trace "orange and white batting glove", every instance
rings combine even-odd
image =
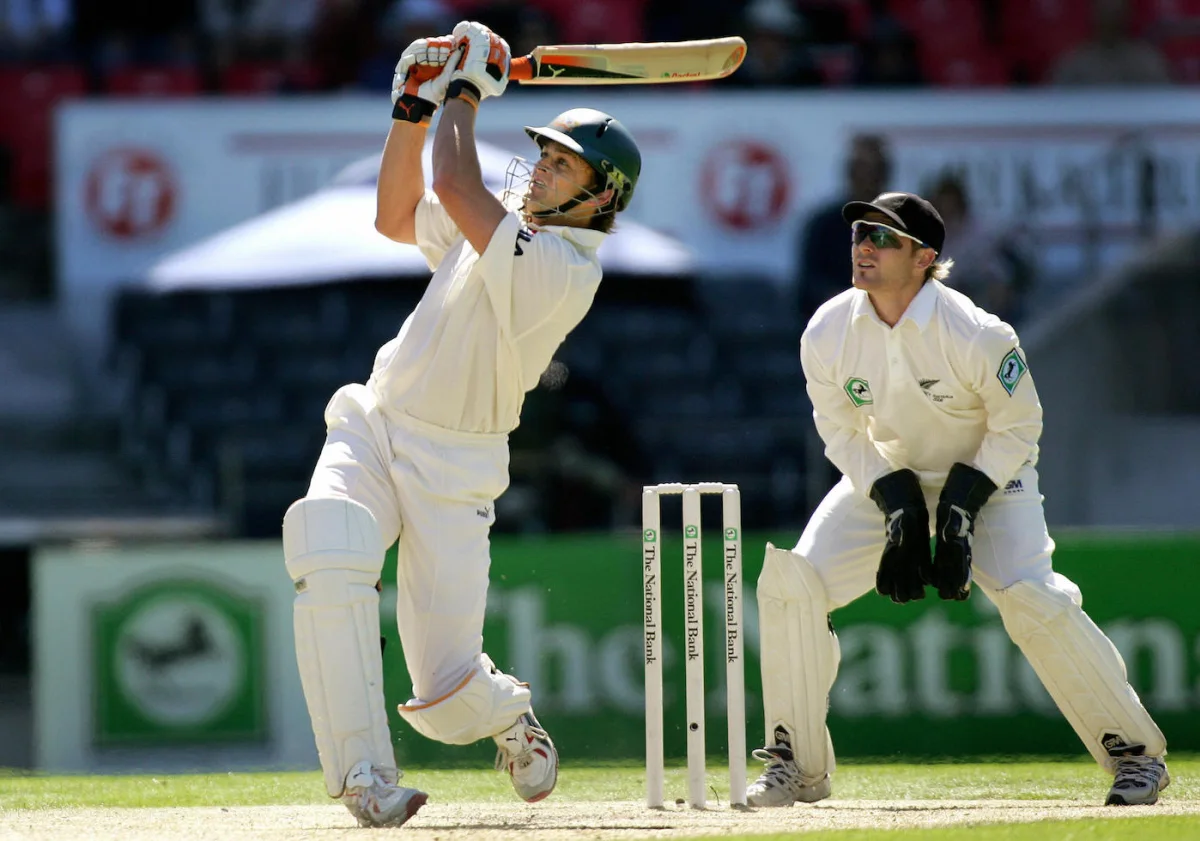
[[[478,22],[463,21],[456,25],[453,31],[454,46],[464,50],[453,71],[446,98],[462,98],[476,106],[484,97],[501,95],[507,86],[511,60],[511,51],[506,41]]]
[[[443,103],[450,80],[450,73],[446,69],[457,63],[462,51],[455,48],[453,36],[417,39],[406,48],[396,66],[392,86],[393,119],[428,125],[438,106]]]

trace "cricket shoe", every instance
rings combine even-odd
[[[347,775],[345,789],[341,799],[346,808],[355,816],[360,827],[398,827],[408,821],[428,801],[428,795],[420,790],[400,786],[377,768],[373,768],[369,762],[363,761],[356,764]]]
[[[1165,761],[1160,757],[1145,756],[1143,745],[1122,745],[1109,751],[1115,758],[1115,779],[1105,805],[1151,805],[1157,802],[1160,791],[1169,785],[1170,780]]]
[[[747,790],[747,804],[753,807],[788,807],[797,802],[812,803],[829,797],[831,793],[831,781],[828,774],[814,784],[805,785],[802,776],[791,749],[785,746],[776,745],[752,751],[753,757],[766,763],[766,770]]]
[[[497,754],[495,767],[497,771],[507,772],[518,795],[527,802],[537,802],[548,796],[556,785],[559,761],[558,754],[547,732],[542,728],[531,710],[520,716],[513,726],[493,737],[499,749]]]

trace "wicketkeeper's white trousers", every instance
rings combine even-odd
[[[884,519],[874,502],[855,491],[845,476],[818,505],[793,551],[808,559],[823,582],[831,610],[846,605],[873,589],[885,539]],[[974,524],[973,571],[975,581],[989,591],[1002,590],[1017,582],[1048,580],[1053,573],[1051,561],[1054,545],[1046,527],[1036,468],[1024,466],[1006,488],[999,488],[987,502]],[[934,524],[939,488],[925,488],[931,528]]]

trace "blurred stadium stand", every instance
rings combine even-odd
[[[386,87],[395,56],[409,39],[468,15],[504,31],[518,51],[554,41],[680,39],[745,32],[753,55],[778,51],[816,69],[824,85],[897,84],[961,87],[1048,83],[1054,63],[1093,35],[1093,0],[589,0],[568,4],[547,0],[376,0],[183,4],[155,11],[131,0],[6,5],[0,24],[0,299],[24,302],[0,341],[19,350],[21,330],[47,337],[54,294],[49,221],[53,198],[51,118],[56,104],[74,97],[180,97],[371,90]],[[251,533],[265,533],[283,501],[295,496],[320,436],[320,408],[337,384],[366,377],[376,345],[393,334],[419,290],[375,282],[275,293],[151,296],[132,293],[121,301],[113,323],[120,343],[110,363],[125,407],[119,421],[63,405],[32,434],[23,425],[4,436],[40,464],[53,452],[55,466],[36,471],[55,489],[70,475],[84,491],[9,492],[0,502],[16,511],[53,503],[61,510],[187,511],[240,497],[236,518]],[[807,409],[794,350],[801,326],[781,314],[791,310],[769,284],[747,279],[734,285],[696,281],[694,307],[607,304],[594,313],[562,352],[570,368],[601,364],[622,371],[610,399],[628,418],[653,478],[696,469],[742,469],[747,483],[748,524],[791,514],[804,505],[805,445],[795,439]],[[1179,83],[1200,79],[1200,0],[1146,0],[1132,4],[1121,34],[1160,52]],[[776,88],[814,83],[786,63],[739,75],[736,83]],[[901,40],[913,49],[890,57],[904,65],[881,69],[872,58]],[[11,362],[36,393],[39,364]],[[66,362],[44,380],[61,384],[72,369]],[[364,325],[347,338],[347,325]]]
[[[119,451],[141,467],[150,488],[221,511],[236,534],[275,536],[284,508],[302,494],[323,438],[322,409],[334,390],[344,383],[366,381],[377,348],[393,336],[422,291],[423,283],[373,280],[267,291],[156,294],[133,290],[122,293],[116,311],[114,363],[123,395]],[[593,311],[559,351],[567,382],[543,385],[531,395],[527,411],[536,413],[541,393],[563,390],[568,396],[551,428],[536,427],[545,448],[560,434],[588,438],[572,425],[572,382],[603,383],[603,403],[614,408],[637,453],[619,468],[634,484],[702,475],[742,484],[747,528],[795,519],[801,500],[806,400],[799,377],[798,328],[778,289],[766,280],[738,283],[607,277]],[[634,526],[611,512],[587,523],[593,527]],[[514,450],[539,447],[522,429],[514,434]],[[562,528],[538,511],[528,511],[541,528]],[[500,518],[498,529],[525,530],[532,525]],[[611,436],[592,450],[622,449]],[[729,298],[736,291],[742,307]]]

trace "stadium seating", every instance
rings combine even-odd
[[[926,77],[936,85],[949,88],[974,87],[992,87],[1009,85],[1012,81],[1009,63],[1005,56],[982,45],[975,45],[972,49],[960,52],[952,49],[945,49],[922,42],[919,52],[923,71]]]
[[[299,288],[159,295],[133,291],[122,294],[113,312],[121,366],[131,380],[126,422],[142,456],[158,462],[150,472],[211,490],[212,504],[225,510],[247,537],[274,534],[286,505],[303,493],[323,437],[323,409],[334,389],[347,382],[365,382],[377,347],[393,336],[420,296],[424,283],[398,281],[331,284]],[[743,487],[746,527],[802,516],[803,429],[808,408],[795,349],[798,336],[792,310],[769,282],[751,278],[700,283],[672,279],[669,285],[629,282],[607,294],[625,300],[600,300],[556,356],[588,388],[565,388],[556,424],[609,424],[618,446],[625,426],[646,458],[635,481],[734,481]],[[617,414],[598,421],[594,414],[608,403]]]
[[[48,204],[51,190],[53,115],[54,108],[66,99],[85,95],[87,91],[85,75],[78,68],[67,66],[0,67],[0,143],[9,149],[12,162],[13,196],[18,205],[33,208],[43,208]]]
[[[1001,40],[1009,57],[1025,79],[1032,82],[1042,82],[1054,62],[1066,52],[1088,38],[1091,31],[1091,0],[1005,0],[1001,7]]]

